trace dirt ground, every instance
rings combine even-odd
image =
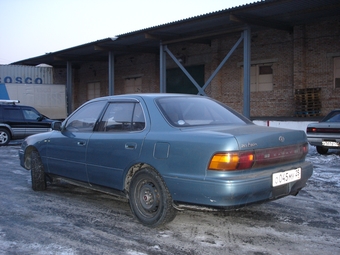
[[[34,192],[31,188],[30,173],[19,166],[18,154],[19,144],[5,147],[0,147],[0,254],[36,254],[40,255],[57,254],[67,255],[80,254],[124,254],[128,255],[161,254],[247,254],[251,255],[278,254],[340,254],[340,152],[332,152],[325,156],[318,155],[315,150],[310,152],[307,159],[314,163],[314,173],[307,186],[295,197],[288,197],[261,205],[256,205],[235,211],[227,212],[208,212],[180,211],[174,221],[162,228],[151,229],[144,226],[134,219],[127,203],[115,200],[111,196],[63,183],[50,185],[45,192]]]

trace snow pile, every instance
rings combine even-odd
[[[305,160],[312,162],[314,167],[314,171],[311,180],[319,189],[327,189],[327,187],[332,189],[336,187],[340,187],[340,150],[330,150],[326,155],[322,155],[317,152],[315,146],[309,146],[309,152]]]

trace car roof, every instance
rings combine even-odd
[[[168,93],[141,93],[137,94],[125,94],[109,96],[101,97],[90,100],[91,101],[107,100],[122,99],[127,99],[144,98],[155,99],[163,97],[204,97],[198,95],[188,94]]]

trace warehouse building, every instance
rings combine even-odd
[[[225,103],[240,112],[251,118],[294,117],[317,117],[326,115],[329,111],[340,106],[340,2],[336,0],[267,0],[236,7],[120,35],[116,37],[103,39],[75,47],[12,63],[14,65],[29,65],[33,66],[43,63],[53,67],[53,81],[57,84],[66,84],[68,109],[69,113],[86,101],[95,97],[127,93],[171,92],[197,94],[209,96]]]

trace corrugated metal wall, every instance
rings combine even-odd
[[[53,84],[53,67],[35,67],[31,66],[13,65],[0,65],[0,83],[5,83],[28,84]]]

